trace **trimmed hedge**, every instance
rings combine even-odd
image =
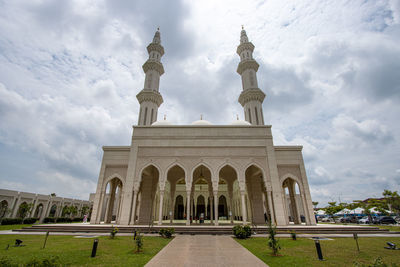
[[[54,217],[45,217],[44,219],[44,223],[55,223],[56,222],[56,218]]]
[[[72,222],[72,219],[67,217],[58,217],[60,218],[56,218],[56,222],[58,223],[62,223],[64,222],[68,223]]]
[[[167,238],[171,238],[174,233],[174,228],[163,228],[159,230],[159,234],[163,237]]]
[[[245,239],[251,236],[251,230],[250,226],[246,225],[244,227],[240,225],[235,225],[237,226],[234,226],[232,230],[233,230],[233,234],[234,234],[236,238],[243,239]]]
[[[22,224],[23,220],[20,218],[4,218],[1,222],[2,225],[9,225],[18,224]]]
[[[40,219],[38,218],[27,218],[23,220],[23,224],[33,224]]]
[[[82,222],[83,221],[83,217],[76,217],[71,220],[74,222]]]

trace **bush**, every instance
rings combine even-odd
[[[273,225],[272,224],[270,220],[268,222],[268,235],[269,233],[268,244],[269,246],[272,250],[272,255],[274,256],[278,256],[278,253],[281,248],[279,241],[276,237],[276,227]]]
[[[163,237],[167,238],[171,238],[174,233],[174,228],[162,228],[161,230],[160,228],[159,234]]]
[[[13,263],[9,258],[3,256],[0,260],[0,266],[5,267],[18,267],[18,264]]]
[[[45,217],[44,219],[44,223],[55,223],[56,222],[56,218],[54,217]]]
[[[74,222],[82,222],[83,221],[83,217],[76,217],[71,220]]]
[[[23,224],[33,224],[39,219],[37,218],[27,218],[23,220]]]
[[[4,218],[1,222],[2,225],[7,225],[22,224],[23,220],[20,218]]]
[[[244,227],[240,225],[235,225],[237,226],[234,226],[232,230],[233,230],[233,234],[234,234],[236,238],[243,239],[245,239],[251,236],[251,229],[248,225],[244,226]]]
[[[56,222],[59,223],[71,223],[72,221],[72,219],[67,217],[58,217],[60,218],[56,218]]]
[[[143,245],[143,237],[140,233],[139,231],[138,233],[135,240],[136,250],[137,253],[142,251]]]
[[[296,232],[292,231],[290,231],[290,235],[292,239],[293,240],[297,240],[297,236]]]
[[[118,228],[114,227],[116,228],[112,227],[112,229],[110,233],[110,238],[113,239],[114,239],[114,238],[118,232]]]

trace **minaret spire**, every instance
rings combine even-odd
[[[257,77],[256,72],[258,71],[259,65],[253,58],[252,54],[254,50],[255,46],[249,41],[245,30],[244,29],[243,24],[242,27],[239,46],[237,48],[237,53],[240,57],[240,62],[237,69],[238,74],[241,75],[242,80],[242,84],[243,90],[239,97],[238,101],[244,107],[245,120],[254,125],[264,125],[264,121],[262,107],[262,103],[265,97],[265,93],[261,90],[258,87]]]
[[[163,99],[159,91],[159,86],[160,76],[164,73],[164,69],[162,64],[160,60],[164,53],[164,49],[161,43],[160,31],[158,26],[152,41],[147,47],[149,57],[142,67],[145,74],[145,78],[144,87],[142,91],[136,96],[140,104],[140,110],[139,114],[138,125],[150,125],[157,120],[157,115],[159,106],[163,103]]]

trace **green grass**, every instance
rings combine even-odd
[[[386,264],[400,263],[400,250],[394,251],[384,249],[388,240],[400,245],[400,237],[362,237],[358,239],[360,248],[360,252],[357,251],[355,240],[352,238],[333,238],[333,240],[320,241],[324,258],[326,261],[319,261],[317,255],[314,241],[306,238],[299,238],[295,241],[288,238],[280,238],[280,242],[282,249],[280,252],[281,256],[275,257],[271,255],[271,251],[268,246],[267,238],[257,237],[243,240],[237,239],[235,240],[271,267],[276,266],[352,266],[355,261],[364,264],[370,264],[374,262],[376,258],[381,257]]]
[[[372,225],[370,226],[375,226],[380,228],[381,229],[388,229],[390,231],[400,232],[400,226],[384,225]]]
[[[0,225],[0,231],[3,230],[7,230],[20,229],[24,227],[29,227],[33,225],[31,224],[17,224],[13,225]]]
[[[134,253],[134,242],[132,237],[124,236],[118,236],[114,239],[110,239],[108,235],[99,237],[99,242],[97,252],[96,258],[90,258],[94,238],[75,238],[72,236],[53,236],[50,234],[47,241],[46,248],[42,250],[45,235],[0,235],[0,259],[6,257],[16,263],[21,265],[36,257],[40,259],[49,258],[52,256],[58,256],[61,263],[70,266],[143,266],[165,246],[172,239],[164,239],[160,237],[144,237],[143,241],[144,245],[143,252],[139,253]],[[24,247],[13,247],[16,238],[23,240]],[[10,244],[9,250],[5,250],[8,244]]]

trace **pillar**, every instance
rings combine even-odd
[[[136,216],[136,207],[138,192],[138,190],[134,190],[133,199],[133,204],[131,208],[132,210],[130,222],[130,224],[134,225],[135,224]]]
[[[247,224],[247,211],[245,199],[245,192],[241,190],[240,192],[241,198],[241,204],[242,212],[243,224]]]
[[[186,225],[190,225],[190,196],[191,192],[189,189],[187,192],[187,196],[186,201],[187,199],[186,210]]]
[[[211,224],[213,223],[214,211],[213,207],[215,206],[213,204],[214,200],[213,202],[213,197],[211,193],[209,194],[210,208],[210,220]]]
[[[271,223],[277,224],[276,223],[275,217],[274,210],[272,203],[272,191],[268,191],[267,189],[267,196],[268,206],[270,214],[270,217]]]
[[[214,195],[214,209],[215,219],[214,223],[217,227],[218,223],[218,191],[213,191]]]
[[[288,185],[290,199],[291,205],[291,213],[293,217],[293,220],[295,224],[300,224],[300,220],[297,207],[295,196],[295,183],[292,181],[290,181]]]
[[[158,224],[158,225],[162,225],[163,215],[163,202],[164,194],[164,190],[160,190],[160,195],[159,210],[158,219],[159,217]]]

